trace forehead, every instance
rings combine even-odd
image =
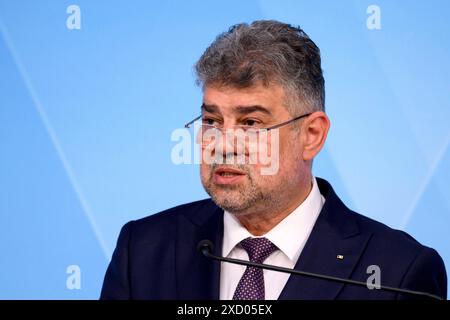
[[[227,87],[205,86],[203,93],[203,103],[209,105],[215,105],[223,112],[229,111],[238,106],[249,106],[260,105],[272,111],[284,108],[284,91],[282,87],[277,85],[273,85],[267,86],[259,85],[246,88],[237,88],[226,86]]]

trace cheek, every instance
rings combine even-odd
[[[298,137],[292,137],[292,139],[286,139],[280,142],[280,146],[279,155],[280,153],[279,162],[279,169],[281,173],[293,174],[298,168],[302,161],[302,148],[300,142],[297,140],[293,140]]]
[[[210,173],[211,170],[209,165],[208,165],[204,163],[203,162],[200,166],[200,174],[202,178],[203,179],[208,177]]]
[[[283,152],[285,153],[287,157],[295,157],[301,154],[302,146],[301,138],[299,133],[297,132],[293,132],[285,138],[281,143],[280,149],[283,148]]]

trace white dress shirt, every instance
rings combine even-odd
[[[266,259],[264,263],[293,269],[302,251],[325,201],[324,197],[320,193],[316,180],[313,176],[312,188],[306,199],[291,213],[277,225],[267,233],[260,237],[266,237],[279,248]],[[242,240],[248,237],[254,237],[246,228],[242,226],[235,216],[225,210],[224,215],[224,234],[222,250],[222,255],[231,258],[249,260],[247,252],[238,245]],[[247,266],[244,266],[223,262],[221,263],[220,284],[220,300],[231,300],[238,284]],[[267,270],[263,270],[265,286],[265,300],[277,300],[288,280],[290,274]]]

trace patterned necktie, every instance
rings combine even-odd
[[[265,300],[265,291],[263,271],[261,268],[258,268],[247,266],[245,271],[237,286],[237,287],[233,296],[233,300]],[[247,252],[251,262],[262,263],[273,252],[278,249],[271,241],[266,238],[253,238],[249,237],[241,241],[240,244]]]

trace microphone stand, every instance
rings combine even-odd
[[[326,280],[336,282],[354,285],[368,288],[367,283],[350,279],[341,278],[332,276],[319,274],[276,266],[273,265],[261,264],[249,261],[218,256],[212,254],[213,246],[212,242],[208,240],[201,240],[198,245],[198,250],[206,257],[223,262],[227,262],[241,265],[248,266],[270,270],[313,278],[317,278]],[[425,292],[416,291],[405,289],[379,285],[376,289],[379,289],[392,292],[415,295],[440,300],[445,300],[438,296]]]

